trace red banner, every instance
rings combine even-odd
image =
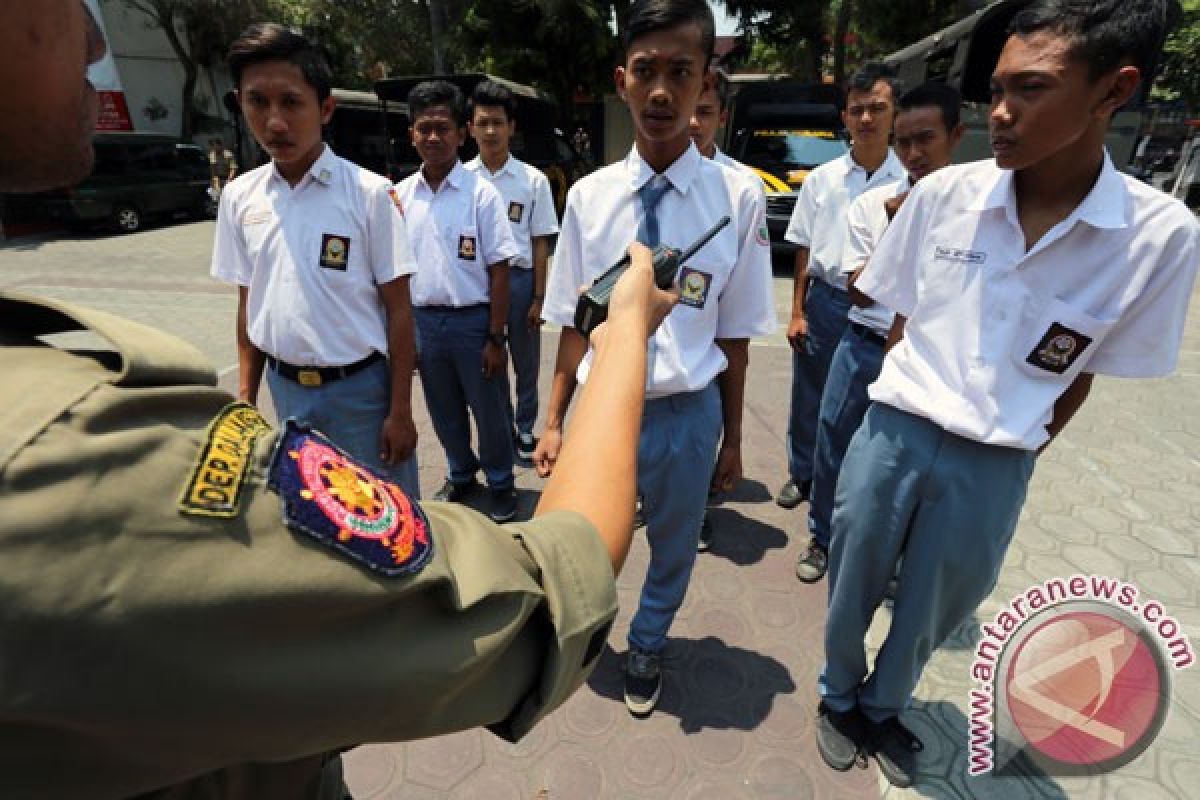
[[[133,131],[133,125],[123,91],[103,91],[98,91],[99,105],[99,111],[96,127],[96,131],[120,131],[124,132]]]

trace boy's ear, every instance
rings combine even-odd
[[[322,125],[327,125],[330,121],[336,108],[336,100],[331,93],[321,104],[321,119]]]
[[[620,65],[615,68],[614,81],[617,93],[623,102],[627,100],[625,79],[626,74],[624,65]]]
[[[1108,115],[1113,115],[1131,99],[1136,91],[1141,81],[1141,74],[1139,69],[1132,65],[1125,65],[1117,69],[1111,80],[1109,88],[1097,110],[1104,110]]]

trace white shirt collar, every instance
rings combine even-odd
[[[1099,229],[1119,229],[1127,227],[1128,192],[1124,180],[1113,164],[1106,149],[1101,171],[1095,183],[1090,191],[1064,222],[1081,221]],[[997,178],[990,188],[982,192],[967,208],[972,211],[984,211],[1003,208],[1013,224],[1019,224],[1012,170],[997,169]]]
[[[332,185],[338,171],[338,160],[331,147],[326,144],[322,144],[322,152],[309,168],[307,174],[312,180],[327,186]],[[278,166],[273,164],[271,179],[286,182],[285,178],[279,173]]]
[[[459,189],[466,177],[466,169],[460,160],[456,160],[455,165],[439,185],[448,184],[455,189]],[[418,182],[431,192],[435,191],[428,184],[424,171],[424,164],[416,173]]]
[[[893,150],[889,147],[885,159],[877,169],[870,176],[883,175],[899,178],[904,177],[907,173]],[[856,170],[866,173],[866,169],[854,159],[852,149],[846,152],[840,159],[847,175]]]
[[[682,194],[686,194],[704,158],[690,140],[687,149],[666,170],[663,174],[671,185]],[[638,191],[656,175],[652,167],[646,163],[639,153],[635,143],[625,161],[625,167],[630,180],[630,185],[633,191]]]
[[[485,170],[495,177],[506,174],[512,175],[516,173],[514,159],[510,152],[505,161],[497,171],[491,172],[484,163],[479,155],[472,159],[465,167],[472,170]]]

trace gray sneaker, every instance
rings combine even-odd
[[[523,462],[532,462],[537,443],[535,437],[530,433],[519,432],[516,436],[516,452],[517,458]]]
[[[917,754],[923,750],[924,746],[920,739],[901,723],[898,717],[890,717],[879,723],[869,723],[868,750],[875,759],[881,772],[892,785],[901,788],[910,788],[915,781],[917,773]]]
[[[814,540],[810,540],[808,548],[798,558],[796,564],[796,574],[798,579],[806,583],[815,583],[819,581],[825,576],[828,566],[828,553],[826,548]]]
[[[627,707],[631,714],[637,717],[647,717],[656,706],[660,695],[662,682],[660,655],[631,647],[628,653],[625,670],[624,699]]]
[[[697,551],[702,553],[710,550],[713,534],[713,527],[708,513],[706,509],[702,522],[697,543]]]
[[[798,484],[793,480],[789,479],[781,488],[776,498],[776,503],[780,506],[786,509],[793,509],[802,502],[808,499],[811,487],[811,481],[804,481]]]
[[[840,771],[846,771],[857,763],[865,767],[864,753],[869,735],[869,722],[857,707],[847,712],[840,712],[829,709],[822,700],[819,706],[816,733],[817,749],[823,761],[831,768]]]

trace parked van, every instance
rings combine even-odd
[[[122,133],[95,136],[95,163],[92,173],[79,184],[71,188],[33,194],[8,196],[7,205],[17,210],[27,221],[59,223],[70,228],[81,228],[97,225],[112,227],[122,232],[137,232],[151,219],[184,216],[192,218],[211,216],[215,210],[209,192],[211,171],[207,156],[201,148],[161,135]]]

